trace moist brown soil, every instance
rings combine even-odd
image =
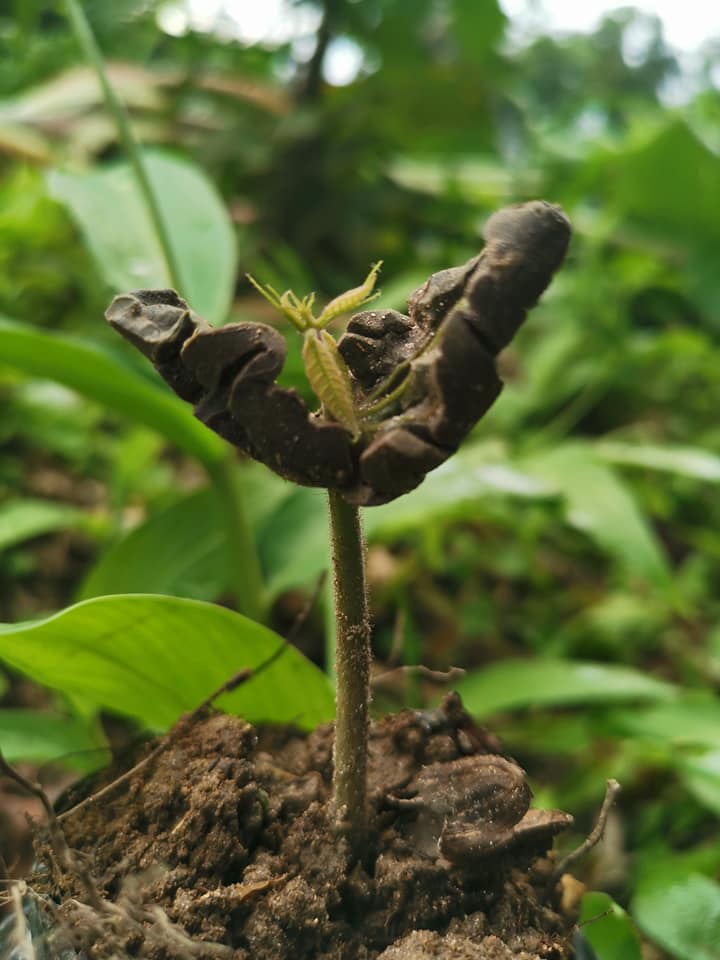
[[[501,850],[452,864],[440,854],[432,821],[411,806],[394,804],[393,798],[408,796],[419,771],[440,771],[435,787],[442,794],[442,777],[472,757],[497,753],[497,744],[464,713],[452,695],[438,711],[406,711],[373,724],[370,739],[370,803],[372,827],[363,863],[351,864],[345,839],[334,831],[329,818],[333,728],[326,725],[308,736],[289,729],[255,729],[239,718],[218,714],[178,726],[166,748],[110,793],[61,818],[66,840],[90,873],[98,895],[94,907],[77,874],[60,868],[46,842],[39,842],[39,859],[50,867],[35,883],[56,905],[53,930],[57,945],[74,947],[83,958],[142,957],[157,960],[228,957],[243,960],[565,960],[573,954],[570,943],[576,919],[571,908],[562,908],[562,883],[554,883],[550,833],[541,832]],[[71,807],[83,797],[77,790],[64,801]]]

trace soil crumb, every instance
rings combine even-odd
[[[38,842],[38,859],[49,867],[35,878],[35,887],[55,904],[52,938],[90,960],[128,956],[160,960],[228,957],[236,960],[568,960],[576,917],[562,910],[559,884],[553,883],[552,837],[572,820],[558,811],[527,810],[531,796],[522,772],[463,711],[458,696],[451,694],[437,711],[405,711],[371,725],[369,797],[371,830],[363,863],[351,863],[345,839],[337,834],[328,818],[332,767],[332,726],[305,735],[291,729],[255,729],[241,719],[216,713],[190,725],[180,720],[169,746],[114,790],[62,819],[67,841],[94,880],[103,909],[91,908],[77,878],[58,868],[45,841]],[[76,788],[64,801],[70,808],[83,797]]]

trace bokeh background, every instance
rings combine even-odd
[[[7,0],[0,9],[0,620],[0,661],[5,663],[0,738],[5,753],[57,788],[74,772],[104,762],[103,744],[167,725],[179,710],[173,700],[154,710],[125,684],[77,687],[77,674],[105,619],[126,608],[74,604],[104,596],[148,593],[214,603],[255,616],[284,635],[315,597],[294,641],[311,662],[331,674],[327,587],[317,581],[328,564],[322,493],[290,487],[211,440],[101,319],[111,295],[129,288],[177,283],[196,310],[215,323],[248,319],[278,323],[244,275],[324,299],[358,283],[375,260],[384,260],[381,305],[399,307],[427,274],[475,255],[483,222],[497,206],[539,196],[563,205],[575,227],[569,261],[502,360],[506,391],[457,456],[405,499],[365,512],[375,625],[375,710],[434,705],[450,684],[530,772],[538,803],[562,806],[578,819],[569,847],[587,833],[611,775],[625,787],[602,844],[578,869],[589,890],[583,915],[611,914],[583,928],[601,960],[713,960],[720,944],[720,625],[720,386],[720,16],[702,4],[655,4],[649,9],[475,0],[336,0],[270,3],[121,0],[84,3],[111,87],[126,109],[168,229],[178,269],[169,271],[137,185],[128,149],[66,6]],[[326,700],[314,710],[277,695],[243,707],[255,719],[327,719]],[[304,391],[298,343],[292,344],[283,380]],[[183,689],[182,666],[193,638],[177,641],[178,687],[192,706],[196,688]],[[5,791],[6,843],[19,830],[14,797]],[[114,649],[124,670],[138,654],[117,638]]]

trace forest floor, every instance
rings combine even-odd
[[[452,693],[436,711],[404,711],[371,725],[369,795],[371,818],[364,862],[352,864],[345,839],[331,829],[332,727],[324,726],[308,736],[291,729],[255,729],[239,718],[216,714],[183,718],[157,749],[146,743],[131,772],[101,794],[103,780],[84,781],[67,791],[58,804],[59,821],[73,857],[63,865],[49,836],[38,844],[38,858],[51,868],[34,878],[35,888],[57,904],[50,935],[57,950],[77,951],[90,958],[130,956],[161,960],[231,957],[235,960],[430,960],[565,960],[571,956],[577,901],[570,878],[559,876],[551,848],[553,836],[572,821],[559,811],[527,810],[531,794],[519,766],[499,753],[494,737],[475,725]],[[116,768],[105,774],[105,787],[123,771]]]

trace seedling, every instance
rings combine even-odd
[[[427,472],[447,460],[497,397],[502,387],[495,368],[496,354],[507,345],[563,261],[570,235],[569,223],[558,208],[540,201],[504,209],[490,218],[484,231],[484,251],[464,265],[438,272],[409,297],[407,316],[392,310],[367,310],[353,316],[338,343],[325,327],[334,319],[372,300],[380,263],[375,264],[362,284],[332,300],[316,318],[313,293],[301,297],[250,281],[304,336],[303,358],[308,379],[320,402],[320,411],[311,412],[295,391],[280,387],[276,381],[285,360],[286,342],[271,326],[247,322],[214,329],[197,317],[174,291],[138,291],[115,298],[107,313],[107,320],[150,359],[178,395],[194,404],[197,417],[241,449],[297,483],[328,488],[335,593],[337,678],[333,808],[336,827],[347,836],[353,858],[361,860],[368,834],[366,784],[370,662],[370,627],[359,507],[387,502],[419,485]]]

